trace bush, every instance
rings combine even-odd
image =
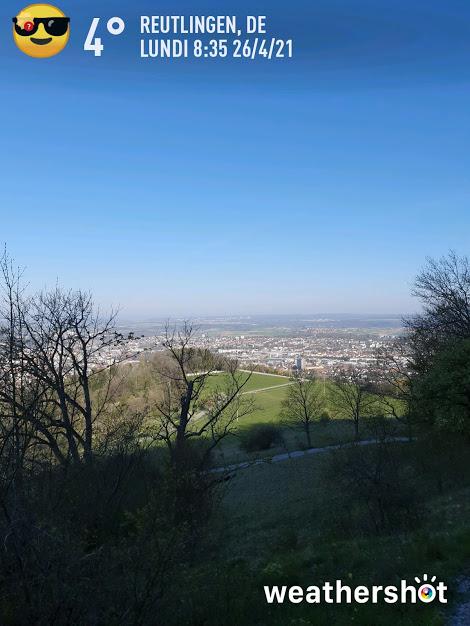
[[[299,543],[299,539],[296,530],[290,527],[285,527],[279,531],[275,545],[279,550],[284,551],[289,551],[294,550],[298,547]]]
[[[367,535],[371,533],[397,532],[404,527],[408,530],[418,524],[422,513],[419,486],[413,479],[415,472],[414,464],[408,456],[410,451],[399,444],[387,444],[383,442],[365,447],[354,446],[341,449],[332,454],[332,460],[329,470],[329,476],[337,487],[324,514],[333,521],[342,534],[354,536],[358,533]]]
[[[273,446],[273,445],[281,443],[282,439],[279,429],[275,426],[271,424],[263,424],[252,427],[241,435],[241,446],[246,452],[250,452],[267,450]]]
[[[165,581],[174,574],[175,568],[187,558],[195,539],[184,523],[176,528],[168,511],[171,504],[165,478],[156,471],[147,455],[136,454],[128,456],[95,457],[92,465],[78,464],[66,469],[52,468],[24,481],[20,508],[11,494],[2,501],[6,511],[13,511],[16,516],[0,515],[0,624],[45,626],[49,624],[87,626],[101,624],[154,624],[155,608],[160,605]],[[162,565],[162,550],[166,556]]]

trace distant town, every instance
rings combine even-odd
[[[349,319],[344,315],[334,318],[323,318],[303,320],[296,318],[274,320],[262,318],[258,321],[226,319],[210,320],[202,319],[194,322],[199,331],[194,342],[194,346],[208,349],[215,353],[236,359],[245,368],[267,368],[288,374],[294,370],[311,371],[320,376],[329,376],[337,367],[353,367],[359,370],[366,370],[374,363],[378,349],[391,345],[403,332],[400,318],[375,318],[357,317]],[[132,363],[153,352],[162,351],[163,330],[161,324],[155,324],[148,335],[133,333],[127,345],[128,362]],[[116,356],[110,351],[103,359],[111,360]]]

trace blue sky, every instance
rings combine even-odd
[[[102,306],[120,305],[124,316],[333,312],[410,312],[416,305],[409,296],[411,282],[427,255],[439,256],[451,248],[465,254],[470,250],[470,4],[457,0],[447,7],[443,2],[404,0],[236,1],[221,8],[218,2],[80,1],[63,0],[59,5],[72,19],[71,43],[62,54],[51,60],[31,60],[16,49],[11,38],[11,18],[23,6],[4,0],[0,9],[2,20],[0,48],[2,138],[0,146],[0,237],[20,265],[25,265],[32,288],[53,284],[57,277],[63,285],[91,289]],[[138,16],[142,14],[221,14],[266,14],[271,32],[295,39],[296,57],[291,62],[149,61],[138,59]],[[118,38],[103,37],[106,48],[101,60],[81,49],[91,17],[119,15],[127,20],[126,34]]]

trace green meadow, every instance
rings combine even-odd
[[[280,376],[255,372],[251,374],[249,372],[241,371],[237,373],[237,375],[241,381],[247,381],[243,389],[243,393],[259,391],[259,390],[273,388],[283,385],[289,384],[289,377]],[[223,387],[225,382],[227,381],[227,376],[222,373],[216,373],[208,379],[206,387],[206,393],[210,393],[219,387]]]
[[[393,453],[404,469],[413,468],[413,484],[419,494],[419,516],[407,518],[406,526],[393,525],[388,533],[366,531],[367,507],[364,503],[355,508],[341,483],[336,484],[334,472],[335,453],[331,452],[289,460],[285,462],[255,465],[236,472],[226,487],[197,568],[189,571],[190,579],[181,579],[181,597],[185,596],[173,623],[184,622],[190,608],[206,620],[204,624],[234,626],[241,624],[280,626],[355,625],[366,626],[444,626],[456,599],[455,586],[450,584],[449,605],[354,605],[265,605],[263,585],[317,585],[338,579],[349,585],[397,585],[402,578],[412,582],[415,577],[427,573],[449,583],[459,575],[470,558],[470,534],[467,523],[470,512],[470,476],[454,468],[444,473],[446,493],[437,490],[434,473],[442,458],[432,460],[421,444],[393,443]],[[424,491],[419,487],[427,475],[432,483]],[[217,606],[217,616],[211,614],[210,606]],[[359,523],[356,528],[354,515],[358,515]],[[363,456],[363,450],[354,453]]]
[[[285,424],[281,415],[282,403],[286,396],[290,382],[289,377],[275,376],[267,374],[253,373],[243,390],[243,394],[253,399],[253,410],[249,414],[237,419],[233,425],[233,433],[226,438],[214,452],[212,458],[212,465],[217,466],[271,457],[280,454],[305,449],[306,445],[305,436],[301,429]],[[328,416],[311,425],[312,443],[314,447],[322,447],[335,444],[352,442],[354,438],[354,429],[352,421],[336,416],[331,402],[332,384],[327,381],[317,381],[324,399],[324,411]],[[246,452],[241,446],[241,440],[246,432],[260,424],[271,424],[279,429],[280,441],[263,452]],[[208,392],[213,392],[218,386],[222,387],[224,374],[216,374],[210,378],[207,387]],[[395,421],[390,420],[389,430],[396,436],[403,434],[403,428]],[[377,406],[378,413],[381,407]],[[242,377],[246,373],[241,372]]]

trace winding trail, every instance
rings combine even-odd
[[[348,443],[331,445],[317,448],[312,448],[305,450],[300,450],[276,455],[272,457],[266,457],[250,461],[225,466],[221,466],[208,470],[209,473],[218,473],[235,471],[241,469],[245,469],[257,465],[269,463],[276,463],[307,456],[319,454],[335,450],[360,446],[377,445],[383,441],[371,440],[362,440],[358,442],[352,442]],[[385,439],[385,442],[390,443],[396,442],[401,443],[407,443],[411,441],[408,437],[394,437]]]
[[[266,387],[252,390],[243,392],[239,395],[245,395],[256,394],[262,392],[268,391],[289,386],[290,386],[294,383],[291,382],[287,382],[289,383],[284,383],[276,385]]]

